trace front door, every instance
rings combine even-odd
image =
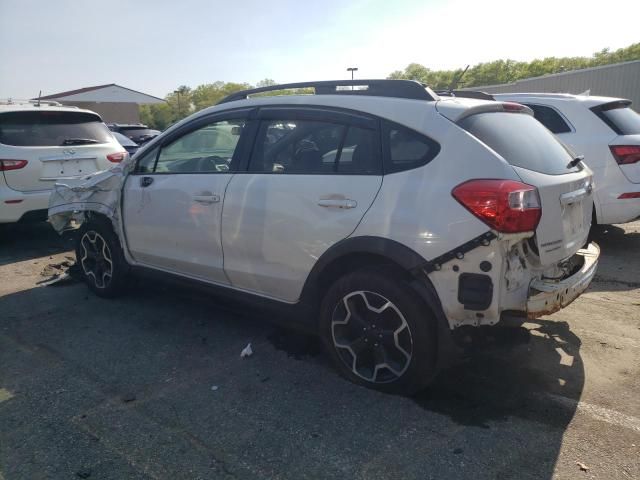
[[[373,201],[382,183],[382,172],[377,121],[324,110],[274,108],[260,110],[260,121],[247,173],[236,174],[227,186],[222,223],[222,239],[225,255],[225,272],[234,287],[290,302],[298,300],[303,284],[316,261],[329,247],[352,233]]]
[[[136,173],[129,176],[124,189],[123,211],[125,232],[130,253],[137,262],[143,265],[217,283],[228,283],[223,270],[223,259],[220,235],[220,225],[224,193],[237,163],[240,142],[243,137],[245,116],[237,113],[209,121],[197,120],[193,128],[184,128],[166,139],[160,147],[142,157],[136,167]]]

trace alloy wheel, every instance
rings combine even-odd
[[[331,330],[334,347],[343,363],[357,376],[371,383],[388,383],[396,380],[402,376],[410,365],[413,352],[413,341],[410,328],[404,316],[395,304],[380,294],[367,291],[354,291],[344,296],[334,309],[331,321]]]
[[[112,279],[113,271],[113,263],[111,253],[108,245],[104,238],[98,233],[94,231],[86,231],[82,237],[80,242],[81,250],[81,257],[80,262],[84,273],[87,278],[92,278],[94,283],[97,288],[103,289],[107,287]]]

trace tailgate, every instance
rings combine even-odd
[[[107,159],[107,155],[119,150],[110,144],[97,146],[57,147],[47,148],[43,147],[23,148],[17,147],[9,149],[6,146],[3,150],[3,157],[28,161],[24,167],[18,169],[4,170],[4,174],[7,185],[14,190],[23,191],[33,191],[51,189],[56,180],[81,177],[99,170],[107,168],[112,165]]]
[[[512,166],[523,182],[537,188],[541,205],[541,218],[535,233],[535,240],[539,253],[540,261],[543,266],[551,266],[572,256],[585,244],[589,233],[593,205],[592,194],[592,173],[588,168],[574,161],[573,155],[543,126],[529,114],[530,110],[518,110],[518,106],[512,106],[513,113],[501,112],[472,114],[460,121],[459,125],[475,136]]]
[[[0,114],[0,161],[4,161],[2,169],[7,184],[10,188],[20,191],[33,191],[50,189],[57,180],[80,177],[111,166],[107,156],[123,150],[97,114],[87,111],[56,107],[39,107],[5,112]]]
[[[579,172],[561,175],[548,175],[514,166],[517,173],[524,182],[537,187],[540,197],[542,208],[542,215],[536,231],[535,240],[542,265],[552,265],[566,259],[574,254],[586,243],[590,228],[593,204],[591,178],[591,170],[585,169]]]

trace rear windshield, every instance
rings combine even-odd
[[[26,112],[11,112],[0,114],[0,143],[7,145],[20,146],[52,146],[85,145],[111,142],[112,137],[110,131],[97,115],[81,112],[51,111],[30,111]]]
[[[623,135],[627,135],[640,134],[640,115],[631,108],[627,107],[620,108],[617,108],[602,110],[601,115],[609,121],[616,132]]]
[[[554,137],[552,133],[533,117],[527,114],[499,112],[472,115],[462,120],[459,125],[468,131],[500,155],[511,165],[546,174],[555,175],[564,174],[579,171],[578,167],[566,168],[573,158],[561,143]]]
[[[144,127],[120,127],[120,132],[130,138],[135,138],[147,135],[157,135],[159,131],[154,130]]]
[[[123,146],[139,146],[129,138],[126,136],[118,132],[112,132],[113,135],[119,143]]]

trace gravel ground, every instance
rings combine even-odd
[[[441,479],[640,479],[640,222],[597,234],[603,253],[598,275],[588,292],[562,312],[526,324],[524,329],[496,330],[466,361],[442,373],[431,388],[413,399],[386,395],[349,384],[336,375],[314,340],[270,325],[270,313],[252,311],[146,281],[138,281],[126,296],[110,301],[95,297],[79,282],[46,287],[37,284],[70,254],[70,241],[58,238],[47,224],[9,228],[0,232],[0,479],[205,479],[214,478]],[[242,360],[239,353],[250,341],[255,355]]]

